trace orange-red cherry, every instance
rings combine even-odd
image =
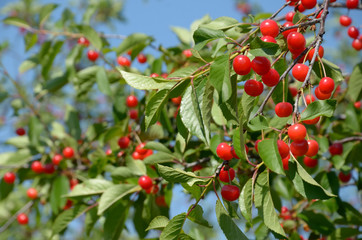
[[[295,125],[291,125],[288,129],[288,135],[291,140],[296,141],[300,141],[305,139],[307,131],[303,124],[293,124]]]
[[[227,143],[223,142],[219,144],[216,149],[216,154],[217,152],[218,157],[224,160],[228,160],[227,161],[232,159],[233,157],[232,153],[231,152],[231,148]]]
[[[235,72],[239,75],[246,75],[250,72],[251,68],[251,62],[249,58],[247,56],[243,55],[239,55],[235,57],[233,61],[233,68]]]

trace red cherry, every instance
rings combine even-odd
[[[138,111],[136,109],[132,109],[129,111],[129,115],[131,119],[136,120],[138,119]]]
[[[39,161],[34,161],[31,165],[32,170],[36,173],[42,173],[44,170],[42,163]]]
[[[108,157],[109,156],[112,154],[112,151],[109,147],[108,149],[106,149],[105,153]]]
[[[342,172],[340,172],[338,176],[340,180],[341,181],[345,183],[349,182],[351,178],[351,173],[345,174]]]
[[[301,13],[305,11],[305,7],[301,4],[297,6],[296,9],[297,11],[301,12]]]
[[[13,184],[15,181],[16,177],[14,173],[12,172],[6,172],[3,177],[3,180],[8,184]]]
[[[259,75],[263,75],[269,72],[271,66],[270,62],[266,57],[258,56],[253,59],[251,63],[251,67],[254,71],[256,73]]]
[[[275,107],[275,112],[278,117],[287,117],[291,115],[293,111],[293,105],[288,102],[279,102]]]
[[[119,56],[117,59],[118,64],[121,66],[125,66],[130,67],[131,63],[129,59],[128,58],[123,56]]]
[[[159,77],[159,74],[155,73],[153,73],[149,76],[153,78]]]
[[[320,117],[316,117],[316,118],[308,120],[304,120],[303,123],[309,125],[314,125],[318,123],[320,119]]]
[[[306,77],[309,70],[309,67],[303,64],[298,63],[298,64],[295,65],[292,70],[292,74],[295,79],[301,82],[304,82]]]
[[[294,156],[301,156],[305,155],[308,151],[309,145],[308,147],[308,142],[304,139],[300,141],[295,141],[291,143],[290,148],[290,149]]]
[[[145,190],[146,193],[149,194],[158,194],[156,193],[160,190],[159,189],[158,185],[152,185],[150,188],[146,189]]]
[[[249,95],[254,97],[258,96],[262,94],[264,88],[262,83],[258,81],[252,79],[247,81],[246,81],[244,85],[244,91]]]
[[[263,141],[262,140],[258,140],[260,139],[256,140],[254,146],[256,151],[258,152],[258,146],[259,142]]]
[[[292,22],[294,17],[295,13],[294,11],[289,11],[291,12],[288,12],[285,16],[286,21]]]
[[[153,150],[149,149],[147,149],[147,152],[143,155],[145,159],[146,157],[147,159],[147,157],[152,155],[153,154]]]
[[[360,109],[362,104],[361,101],[357,101],[359,102],[355,102],[354,105],[355,108]]]
[[[318,162],[318,159],[314,159],[307,156],[305,156],[303,160],[303,161],[305,165],[306,166],[310,168],[315,168],[313,167],[317,166]]]
[[[24,225],[28,223],[28,216],[26,214],[22,213],[17,216],[17,220],[19,224]]]
[[[330,98],[331,97],[331,93],[327,94],[323,94],[325,93],[320,92],[319,87],[318,85],[315,89],[315,96],[320,100],[325,100]]]
[[[51,163],[47,164],[45,164],[44,168],[44,172],[47,174],[53,174],[55,172],[55,168],[53,164]]]
[[[289,170],[289,162],[290,156],[288,153],[288,156],[282,159],[283,169],[285,170]]]
[[[231,148],[231,153],[233,157],[233,158],[240,159],[238,155],[237,155],[233,146]],[[245,144],[245,146],[247,150],[247,146]]]
[[[231,182],[235,177],[235,170],[232,168],[227,169],[229,170],[225,170],[225,167],[223,167],[220,172],[219,177],[220,181],[225,182],[229,182],[229,181]]]
[[[359,4],[359,0],[347,0],[346,3],[346,5],[348,9],[352,9],[357,8]]]
[[[298,91],[295,87],[289,87],[289,90],[293,98],[294,97],[297,95]]]
[[[355,50],[360,51],[362,48],[362,40],[360,39],[354,39],[352,43],[352,46]]]
[[[316,58],[317,61],[318,59],[318,55],[320,57],[319,58],[323,58],[324,54],[324,48],[321,46],[320,45],[318,52],[318,54]],[[307,60],[311,61],[315,52],[315,48],[312,48],[309,52],[307,56]]]
[[[74,156],[74,152],[73,148],[69,147],[65,147],[63,150],[63,152],[62,152],[64,157],[67,158],[72,158]]]
[[[233,185],[224,185],[221,190],[221,194],[224,199],[228,201],[234,201],[238,199],[240,194],[240,191],[238,187]]]
[[[283,36],[285,37],[283,38],[287,38],[289,34],[293,32],[297,32],[297,28],[292,28],[294,29],[290,29],[282,32]],[[284,23],[283,26],[285,28],[290,27],[295,25],[291,22],[293,21],[288,21]]]
[[[138,181],[138,184],[142,187],[140,188],[146,189],[150,189],[148,188],[152,187],[153,183],[152,179],[148,176],[141,176]]]
[[[161,195],[159,196],[157,196],[155,200],[157,206],[158,205],[160,207],[168,207],[168,206],[165,200],[165,196]]]
[[[162,73],[161,76],[163,78],[167,78],[168,76],[168,74],[166,73]]]
[[[264,36],[260,38],[262,39],[261,40],[265,42],[276,43],[278,42],[275,40],[276,39],[270,36]]]
[[[139,54],[138,54],[137,58],[138,62],[142,64],[146,62],[147,62],[147,58],[146,55],[145,55],[141,53]]]
[[[24,134],[26,133],[24,128],[19,128],[16,130],[16,134],[20,136],[26,135]]]
[[[182,98],[180,95],[179,97],[173,98],[171,98],[171,101],[176,105],[180,105],[182,100]]]
[[[314,8],[317,2],[317,0],[302,0],[301,2],[304,8],[306,9],[310,9]]]
[[[346,27],[350,25],[352,23],[352,19],[348,16],[344,15],[341,15],[339,20],[341,25]]]
[[[132,153],[132,155],[133,159],[137,160],[141,160],[141,155],[137,152],[136,151]]]
[[[354,39],[355,39],[357,38],[359,34],[359,30],[354,26],[350,26],[348,29],[348,32],[347,32],[350,37]]]
[[[80,37],[78,40],[78,44],[82,45],[86,47],[88,47],[90,43],[89,40],[84,37]]]
[[[317,18],[321,18],[322,13],[323,15],[323,10],[321,10],[318,14],[316,18],[319,19]]]
[[[65,206],[64,205],[63,210],[66,210],[72,207],[73,203],[71,200],[67,199]]]
[[[333,144],[329,146],[329,151],[332,156],[337,155],[341,155],[343,152],[343,145],[340,143],[333,143]]]
[[[89,60],[94,62],[95,61],[96,61],[99,55],[98,52],[97,52],[93,50],[89,50],[87,54]]]
[[[62,155],[58,154],[55,154],[52,159],[52,163],[55,165],[59,165],[59,164],[62,160],[63,159]]]
[[[263,75],[262,76],[262,80],[264,84],[270,87],[272,87],[278,84],[280,75],[279,74],[275,69],[270,69],[269,72]]]
[[[36,199],[38,194],[37,190],[34,188],[29,188],[27,191],[27,196],[31,199]]]
[[[288,220],[292,219],[292,217],[288,208],[284,206],[281,208],[281,212],[280,215],[284,220]]]
[[[279,34],[279,27],[277,23],[273,20],[267,19],[268,20],[264,20],[260,25],[260,30],[263,36],[270,36],[274,38],[275,37]]]
[[[118,144],[121,149],[125,149],[128,148],[128,147],[130,143],[130,139],[126,136],[124,137],[119,138],[118,143]]]
[[[289,154],[289,149],[290,151],[288,144],[287,144],[283,141],[282,140],[278,140],[277,143],[278,150],[280,155],[282,159],[287,157]]]
[[[186,55],[186,58],[190,58],[192,55],[192,53],[190,49],[185,49],[187,50],[183,50],[183,52],[182,52],[185,57]]]
[[[310,94],[305,97],[307,105],[311,104],[310,103],[315,101],[315,99],[313,95]]]
[[[136,107],[137,107],[138,104],[138,100],[136,96],[132,95],[131,95],[129,96],[128,96],[126,100],[126,104],[129,108]]]
[[[131,56],[132,54],[132,49],[127,51],[127,55]]]
[[[294,141],[300,141],[305,139],[307,131],[303,124],[294,124],[288,128],[288,134],[290,139]]]
[[[218,157],[224,160],[230,160],[234,157],[233,156],[231,152],[231,148],[227,143],[223,142],[219,144],[216,149],[216,154],[217,152]]]
[[[69,184],[71,189],[72,189],[78,184],[78,180],[75,178],[73,178],[69,180]]]
[[[203,167],[202,165],[196,165],[192,167],[192,172],[198,171],[204,168]]]
[[[299,49],[304,49],[305,47],[306,42],[305,38],[301,33],[297,32],[293,32],[288,35],[287,40],[288,49],[293,53],[294,53],[301,50]]]
[[[327,77],[323,77],[319,83],[319,91],[323,94],[328,94],[332,93],[332,90],[333,92],[335,86],[334,81],[332,78]]]
[[[245,75],[249,73],[251,69],[251,62],[249,58],[247,56],[243,55],[239,55],[235,57],[233,61],[233,68],[236,73],[240,75]]]
[[[135,151],[138,152],[138,153],[144,155],[142,154],[146,154],[148,149],[146,149],[144,148],[146,144],[147,143],[143,143],[139,144],[136,148]]]

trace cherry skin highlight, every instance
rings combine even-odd
[[[131,95],[127,97],[126,101],[126,105],[130,108],[137,107],[138,103],[138,100],[136,96],[132,95]]]

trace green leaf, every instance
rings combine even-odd
[[[233,133],[233,146],[236,153],[242,160],[246,160],[245,143],[244,137],[243,134],[243,127],[241,124],[240,127],[235,129]]]
[[[304,210],[303,212],[298,214],[298,217],[305,221],[310,228],[315,231],[319,233],[324,235],[328,235],[332,233],[335,229],[333,223],[328,220],[326,216],[320,213],[316,213],[312,211],[310,211]]]
[[[39,146],[40,142],[40,136],[41,134],[44,130],[43,126],[40,122],[38,118],[34,116],[30,117],[29,125],[29,129],[28,134],[29,140],[32,146]]]
[[[42,48],[38,58],[39,58],[42,66],[42,75],[47,81],[48,77],[48,74],[57,55],[61,50],[62,47],[64,43],[63,41],[56,41],[54,44],[50,43],[48,44],[51,46],[47,46],[47,44],[42,45]]]
[[[200,27],[194,32],[193,37],[194,40],[197,45],[195,46],[195,50],[201,50],[207,43],[211,41],[219,38],[223,38],[225,35],[223,31],[221,30],[215,30],[208,28],[202,27]]]
[[[224,16],[222,17],[216,18],[216,19],[208,23],[202,25],[202,27],[219,30],[223,30],[227,29],[240,25],[239,21],[233,18]]]
[[[29,150],[30,149],[21,149],[15,152],[9,152],[1,153],[0,156],[0,166],[7,167],[5,166],[19,167],[31,160],[32,155]]]
[[[178,215],[171,219],[162,232],[160,236],[160,240],[177,240],[179,235],[181,232],[186,217],[186,213],[182,213]]]
[[[147,173],[146,167],[144,162],[142,161],[135,161],[131,156],[127,156],[126,159],[126,164],[129,169],[135,174],[140,175],[138,176],[146,175]]]
[[[129,194],[136,192],[141,190],[141,187],[137,185],[125,184],[119,184],[121,185],[116,185],[109,188],[103,193],[99,201],[98,215],[100,215],[118,201]]]
[[[101,194],[110,187],[114,185],[112,182],[102,179],[89,179],[89,180],[82,182],[84,183],[78,184],[76,185],[69,194],[65,195],[65,197],[84,197],[93,195],[97,195]]]
[[[361,100],[362,96],[361,91],[362,93],[362,81],[359,79],[362,79],[362,62],[361,62],[354,67],[349,80],[347,87],[347,91],[346,96],[350,96],[348,97],[354,102]]]
[[[122,202],[118,204],[117,204],[113,207],[108,210],[110,211],[106,211],[105,216],[105,220],[103,225],[104,233],[104,237],[103,235],[104,240],[116,240],[120,239],[120,236],[123,230],[125,225],[125,221],[127,220],[129,209],[129,205],[126,204]]]
[[[112,96],[112,93],[109,82],[106,72],[104,68],[99,68],[99,69],[96,74],[96,80],[99,90],[103,93],[108,96]]]
[[[71,106],[70,105],[66,105],[65,121],[68,127],[69,132],[71,136],[72,136],[76,139],[80,139],[81,134],[80,123],[78,116],[78,112]]]
[[[84,25],[80,26],[79,25],[79,30],[84,36],[85,37],[89,40],[92,46],[98,50],[101,50],[103,45],[102,40],[98,33],[90,26]]]
[[[278,149],[277,145],[277,141],[274,139],[264,139],[263,141],[259,142],[258,146],[259,154],[261,158],[267,167],[274,172],[280,174],[285,175],[283,168],[282,162]]]
[[[163,216],[158,216],[154,218],[150,223],[146,230],[147,231],[152,230],[150,229],[155,229],[160,230],[164,229],[170,221],[167,217]]]
[[[172,152],[163,144],[159,142],[151,141],[152,142],[147,142],[147,144],[145,146],[146,149],[150,149],[155,150],[161,152],[168,153],[172,155]]]
[[[34,57],[31,57],[22,62],[18,69],[19,73],[23,73],[31,69],[36,67],[39,63],[39,61],[36,57],[32,56]]]
[[[147,103],[146,107],[145,122],[145,129],[147,130],[149,126],[154,124],[155,123],[156,123],[160,116],[160,114],[166,103],[167,103],[170,91],[168,89],[164,89],[156,92]]]
[[[218,91],[221,102],[225,102],[231,97],[232,91],[230,79],[230,65],[229,56],[226,54],[218,57],[213,62],[210,67],[210,72],[209,76],[210,82],[215,88]]]
[[[75,219],[82,215],[88,208],[88,206],[84,205],[77,205],[72,208],[65,211],[59,214],[54,221],[53,225],[52,226],[52,236],[53,236],[61,232],[68,227],[69,224]]]
[[[29,142],[30,144],[28,136],[16,136],[18,137],[13,137],[6,140],[5,144],[7,144],[15,146],[17,148],[25,148],[29,147]]]
[[[251,222],[252,218],[252,198],[253,194],[252,183],[252,179],[250,178],[246,183],[243,188],[240,194],[239,199],[239,206],[241,213],[248,222]]]
[[[39,20],[40,26],[43,26],[45,21],[46,21],[54,9],[57,8],[58,5],[56,4],[45,4],[47,5],[43,5],[40,10],[39,16]]]
[[[99,218],[99,216],[97,214],[97,209],[98,208],[94,207],[93,208],[86,212],[86,216],[84,221],[85,231],[87,236],[89,236]]]
[[[323,65],[327,76],[331,78],[337,83],[344,81],[344,77],[343,77],[341,69],[336,65],[333,63],[329,61],[324,58],[322,58]],[[321,64],[318,60],[313,66],[313,70],[318,77],[318,78],[322,79],[325,75]]]
[[[269,173],[267,170],[258,175],[255,185],[254,195],[254,199],[255,207],[257,207],[259,215],[261,216],[265,225],[271,230],[279,236],[286,237],[285,233],[283,229],[280,224],[272,199],[270,192],[269,181]],[[264,142],[265,140],[261,141]],[[258,147],[259,150],[259,144]]]
[[[130,168],[126,167],[116,167],[118,168],[114,168],[111,172],[111,175],[112,179],[117,180],[121,180],[119,181],[129,178],[136,177],[141,176],[141,175],[134,173]]]
[[[358,115],[357,115],[355,107],[351,104],[349,104],[345,110],[346,118],[345,123],[347,128],[348,128],[355,132],[359,133],[361,132],[360,127],[360,123],[358,119],[359,119]]]
[[[14,187],[15,184],[9,184],[4,181],[2,177],[0,181],[0,201],[6,199],[9,194],[13,191]]]
[[[30,49],[37,43],[38,39],[38,34],[31,33],[27,33],[29,34],[26,34],[24,38],[26,49],[27,52]]]
[[[65,206],[66,200],[66,199],[62,197],[69,192],[69,182],[68,178],[64,175],[60,175],[53,181],[52,188],[50,194],[50,203],[53,213],[56,214],[60,211],[58,210],[62,208]]]
[[[336,107],[336,100],[318,100],[320,101],[315,101],[309,104],[305,110],[305,111],[302,112],[301,116],[302,120],[306,120],[313,119],[319,116],[324,116],[329,117],[333,116],[334,111]]]
[[[134,88],[141,90],[148,90],[159,89],[163,88],[171,82],[173,82],[173,81],[157,78],[153,78],[133,73],[126,72],[119,69],[123,77],[127,83],[128,84]]]
[[[281,50],[281,49],[278,44],[274,43],[266,42],[262,41],[259,37],[255,37],[251,43],[250,44],[250,53],[255,56],[274,56],[280,54]]]
[[[243,93],[241,97],[241,100],[239,104],[238,109],[240,117],[241,119],[242,117],[243,121],[248,121],[253,108],[255,104],[256,98],[244,93]],[[245,122],[241,122],[242,125]]]
[[[189,212],[191,208],[193,208],[193,210],[192,210],[188,216],[188,219],[203,226],[210,228],[212,228],[212,227],[208,222],[203,216],[204,212],[201,206],[200,205],[196,205],[194,208],[193,207],[193,204],[191,207],[190,205]]]
[[[124,53],[133,48],[136,48],[141,45],[147,46],[148,45],[153,41],[153,38],[145,34],[141,33],[135,33],[126,37],[122,42],[115,50],[118,56]]]
[[[17,17],[8,17],[3,20],[3,23],[16,26],[26,28],[26,29],[30,28],[30,25],[25,21]]]
[[[351,228],[341,227],[343,228],[338,228],[328,237],[332,240],[336,240],[345,239],[355,236],[357,236],[362,233],[362,232],[355,228]]]
[[[236,240],[234,239],[242,240],[246,240],[248,239],[244,234],[234,222],[225,209],[222,204],[219,200],[217,200],[216,205],[216,216],[219,224],[223,232],[228,240]]]
[[[157,163],[164,163],[173,162],[175,160],[175,156],[174,156],[171,154],[163,152],[157,152],[144,159],[144,163],[147,164],[153,165]]]
[[[171,182],[181,183],[188,182],[192,182],[191,186],[196,183],[200,182],[204,182],[208,180],[204,178],[200,178],[197,176],[192,172],[186,172],[179,169],[176,169],[158,164],[157,163],[157,168],[159,173],[166,181]]]
[[[190,31],[188,29],[180,27],[171,27],[171,29],[177,36],[180,41],[181,42],[187,45],[190,45],[192,40],[192,37]]]
[[[258,115],[256,117],[251,119],[248,123],[247,126],[249,129],[250,130],[254,132],[254,131],[258,131],[270,128],[267,120],[264,116]]]

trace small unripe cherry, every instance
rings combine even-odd
[[[36,189],[34,188],[29,188],[27,191],[27,196],[31,199],[36,199],[38,195],[38,193]]]
[[[52,159],[52,163],[55,165],[59,165],[63,158],[62,155],[58,154],[55,154]]]
[[[281,140],[278,140],[277,143],[278,151],[282,159],[287,157],[289,155],[289,151],[290,149],[288,145],[288,144]]]
[[[87,56],[89,60],[94,62],[95,61],[96,61],[99,55],[99,53],[93,50],[89,50],[87,53]]]
[[[192,55],[192,53],[190,49],[185,49],[187,50],[183,50],[183,52],[182,52],[185,57],[186,55],[186,58],[190,58]]]
[[[72,158],[74,156],[74,152],[73,148],[69,147],[65,147],[62,152],[64,157],[67,158]]]
[[[244,85],[244,91],[249,95],[255,97],[261,95],[264,89],[263,84],[260,82],[253,79],[246,81]]]
[[[271,65],[270,61],[265,57],[261,56],[258,56],[254,58],[251,63],[251,67],[254,71],[256,73],[259,75],[263,75],[269,72]]]
[[[274,38],[275,37],[279,34],[279,27],[277,23],[273,20],[267,19],[268,20],[264,20],[260,25],[260,30],[263,36],[270,36]]]
[[[295,125],[291,125],[288,129],[288,135],[291,140],[296,141],[300,141],[305,139],[307,131],[303,124],[293,124]]]
[[[217,152],[218,157],[224,160],[228,160],[227,161],[232,159],[233,157],[232,153],[231,152],[231,148],[227,143],[223,142],[219,144],[216,149],[216,154]]]
[[[235,171],[234,169],[229,167],[229,169],[227,170],[225,170],[225,167],[223,167],[220,172],[219,177],[220,181],[225,182],[229,182],[229,181],[231,182],[235,177]]]
[[[119,56],[117,59],[118,64],[121,66],[123,66],[130,67],[131,63],[129,59],[128,58],[123,56]]]
[[[148,188],[152,187],[153,183],[152,179],[148,176],[141,176],[138,181],[138,183],[141,187],[143,189],[150,189]]]
[[[291,115],[293,111],[293,105],[288,102],[279,102],[275,107],[275,112],[278,117],[287,117]]]
[[[277,43],[277,42],[274,37],[268,36],[264,36],[260,38],[262,41],[267,42],[273,43]]]
[[[352,23],[352,19],[348,16],[344,15],[341,15],[339,21],[341,25],[346,27],[350,25]]]
[[[16,133],[18,136],[22,136],[25,135],[26,132],[24,128],[18,128],[17,130],[16,128]]]
[[[22,213],[18,215],[17,218],[18,223],[22,225],[26,225],[28,222],[28,216],[26,214]]]
[[[309,70],[309,67],[304,64],[297,63],[292,69],[292,74],[295,79],[301,82],[304,82],[306,78],[307,74]]]
[[[126,100],[126,104],[129,108],[136,107],[137,107],[138,104],[138,100],[136,96],[132,95],[131,95],[129,96],[128,96]]]
[[[243,55],[239,55],[235,57],[233,61],[233,68],[235,72],[239,75],[246,75],[250,72],[251,68],[251,62],[249,58],[247,56]]]
[[[146,55],[145,55],[141,53],[139,54],[138,54],[137,58],[138,62],[142,64],[146,62],[147,62],[147,58]]]
[[[307,156],[305,156],[303,160],[303,161],[305,165],[306,166],[310,168],[315,168],[313,167],[317,166],[318,162],[318,159],[314,159]]]
[[[6,172],[3,177],[4,182],[6,182],[8,184],[13,184],[15,181],[16,177],[14,173],[12,172]]]
[[[125,149],[128,148],[128,147],[130,143],[130,139],[126,136],[124,137],[119,138],[118,143],[118,144],[121,149]]]
[[[350,181],[351,177],[351,173],[345,174],[341,171],[338,176],[341,182],[342,181],[344,183],[346,183]]]
[[[323,77],[319,83],[319,91],[324,94],[329,94],[333,92],[335,86],[334,81],[332,78],[328,77]]]
[[[341,155],[343,152],[343,145],[340,143],[333,143],[333,144],[329,146],[329,151],[332,156],[337,155]]]
[[[304,139],[300,141],[293,141],[290,146],[290,149],[294,156],[301,156],[305,155],[308,151],[309,145],[308,147],[308,142]]]
[[[331,97],[331,93],[327,94],[322,93],[319,89],[319,87],[318,85],[315,89],[315,96],[320,100],[325,100],[330,98]]]
[[[224,185],[221,190],[221,194],[224,199],[228,201],[234,201],[238,199],[240,194],[240,191],[238,187],[233,185]]]
[[[276,86],[278,84],[280,75],[279,74],[275,69],[270,69],[269,72],[263,75],[262,76],[262,80],[264,84],[270,87]]]
[[[359,30],[354,26],[351,26],[349,27],[347,32],[350,37],[354,39],[355,39],[357,38],[359,34]]]

